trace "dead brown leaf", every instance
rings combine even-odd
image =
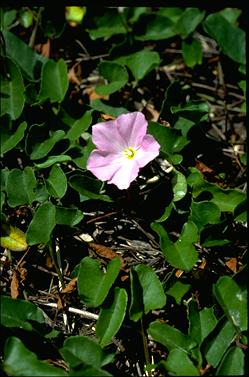
[[[77,282],[77,278],[73,278],[61,292],[61,293],[66,294],[71,293],[76,287]]]
[[[226,266],[232,271],[235,273],[236,273],[238,269],[238,265],[237,260],[236,258],[230,258],[229,260],[225,262]]]
[[[179,269],[175,272],[175,276],[178,278],[182,277],[181,276],[184,272],[184,271]]]
[[[81,82],[82,72],[80,64],[75,64],[69,69],[68,74],[68,78],[69,82],[73,83],[74,84],[80,85]]]
[[[203,173],[214,173],[214,170],[210,168],[205,164],[202,162],[198,160],[196,160],[196,162],[195,167],[200,171]]]
[[[97,99],[102,99],[109,100],[109,95],[101,95],[97,94],[95,90],[95,86],[89,85],[85,90],[86,93],[88,94],[90,102],[91,101]]]
[[[122,257],[110,248],[102,245],[91,242],[87,244],[89,245],[89,247],[101,257],[105,258],[106,259],[111,260],[117,257],[121,260],[122,264],[122,267],[120,268],[124,269],[126,264],[125,263]]]
[[[36,51],[42,55],[47,58],[49,58],[50,54],[50,39],[48,39],[46,43],[42,44],[38,44],[34,46],[35,51]]]
[[[12,277],[10,286],[11,298],[16,299],[19,295],[20,294],[19,287],[19,278],[18,273],[16,269],[13,269],[12,272]]]

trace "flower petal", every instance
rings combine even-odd
[[[122,165],[122,156],[116,153],[112,153],[100,151],[95,149],[91,153],[88,159],[87,164],[87,169],[91,171],[97,178],[103,181],[105,181],[111,179],[115,173]]]
[[[92,140],[93,142],[99,150],[106,151],[113,153],[122,151],[126,146],[126,145],[124,141],[119,133],[117,129],[117,125],[116,120],[113,121],[101,122],[97,124],[92,127]]]
[[[131,182],[135,180],[137,178],[139,170],[139,167],[135,159],[130,161],[126,159],[116,172],[114,173],[112,178],[107,182],[110,184],[115,184],[120,190],[125,189],[126,189],[130,186]]]
[[[139,149],[136,154],[135,159],[140,167],[143,167],[158,156],[160,147],[159,143],[155,140],[153,136],[149,135],[145,135],[141,143],[141,145]]]
[[[121,138],[125,141],[126,145],[126,147],[139,147],[140,144],[146,133],[148,124],[143,113],[139,112],[131,112],[133,113],[124,114],[120,115],[116,120],[117,126],[118,131],[121,136]]]

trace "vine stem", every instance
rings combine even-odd
[[[150,360],[149,352],[148,347],[147,338],[144,331],[143,320],[141,317],[140,323],[141,327],[141,331],[143,346],[145,359],[146,365],[149,365],[151,363]],[[150,369],[147,373],[148,373],[148,376],[152,376],[151,371],[150,373]]]
[[[52,245],[52,241],[50,239],[50,242],[48,244],[50,255],[53,261],[57,275],[63,289],[65,288],[65,284],[63,278],[62,273],[59,267],[57,262],[57,258],[55,256],[54,249]]]
[[[37,32],[39,23],[40,22],[41,12],[43,11],[43,7],[40,7],[37,15],[36,22],[31,35],[30,38],[29,43],[29,47],[33,48],[34,45]]]

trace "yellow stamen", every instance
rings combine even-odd
[[[134,158],[136,154],[136,150],[134,148],[130,147],[129,147],[127,148],[123,151],[123,152],[125,156],[128,160],[130,160]]]

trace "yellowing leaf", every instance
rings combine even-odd
[[[28,245],[27,245],[25,233],[24,233],[18,228],[10,225],[4,224],[2,226],[3,233],[0,238],[0,242],[1,246],[10,250],[15,251],[24,251],[27,249]]]

